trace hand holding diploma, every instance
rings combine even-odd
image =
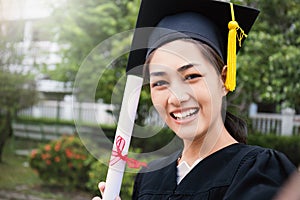
[[[105,188],[105,182],[100,182],[98,185],[99,191],[100,189],[101,196],[103,196]],[[97,196],[92,199],[93,200],[103,200],[99,197]],[[116,199],[114,200],[121,200],[121,198],[120,197],[116,197]]]

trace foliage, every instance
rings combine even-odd
[[[21,41],[23,32],[24,25],[23,22],[17,22],[13,23],[8,21],[4,21],[0,20],[0,25],[2,28],[0,31],[0,53],[1,57],[0,62],[0,108],[1,114],[8,112],[16,112],[16,111],[34,104],[36,95],[35,89],[35,85],[33,77],[28,70],[25,70],[23,66],[23,61],[26,55],[26,47],[21,46],[19,42]]]
[[[16,119],[15,120],[16,122],[28,124],[34,124],[38,125],[43,124],[47,124],[52,125],[50,124],[56,125],[54,124],[61,125],[74,125],[74,121],[72,120],[61,120],[60,118],[59,122],[56,118],[50,118],[38,117],[40,118],[27,116],[18,115]]]
[[[115,110],[110,111],[118,116],[123,94],[125,83],[125,71],[128,55],[127,51],[130,47],[132,36],[128,31],[134,28],[139,7],[140,0],[123,0],[119,1],[103,0],[94,1],[90,0],[82,2],[77,0],[67,0],[59,5],[55,5],[53,14],[52,16],[55,22],[52,29],[56,36],[55,40],[62,48],[59,53],[62,57],[62,62],[58,64],[55,70],[47,70],[46,72],[51,78],[63,81],[69,81],[73,82],[76,88],[76,98],[80,101],[97,101],[101,99],[106,103],[111,103],[115,105]],[[141,97],[137,120],[139,124],[143,124],[146,114],[150,107],[150,95],[143,89]],[[98,49],[99,45],[106,51],[103,52]],[[107,42],[112,36],[116,37],[111,41]],[[74,83],[75,79],[78,84]],[[80,69],[80,76],[78,72]]]
[[[22,28],[24,28],[23,22],[13,23],[6,21],[0,20],[0,24],[1,28],[0,33],[0,53],[1,57],[0,62],[0,127],[0,163],[2,160],[2,152],[6,139],[12,134],[12,130],[11,125],[16,113],[21,109],[28,107],[34,104],[36,100],[37,94],[35,90],[35,83],[30,73],[23,68],[23,59],[24,59],[26,50],[22,48],[19,43],[22,38]]]
[[[182,144],[180,139],[176,136],[172,130],[168,128],[149,127],[145,128],[144,127],[142,131],[139,127],[136,127],[133,131],[133,136],[137,136],[132,138],[131,145],[134,147],[139,148],[141,149],[143,153],[152,152],[162,149],[160,148],[164,148],[164,151],[159,152],[167,155],[171,152],[177,151],[179,146],[180,148]],[[177,143],[171,143],[175,145],[169,145],[167,149],[166,146],[172,141]]]
[[[263,147],[270,148],[277,150],[285,154],[296,166],[300,166],[300,137],[298,136],[279,136],[272,134],[261,134],[255,133],[257,134],[250,134],[248,137],[248,144],[254,145],[258,145]]]
[[[72,120],[61,120],[60,118],[59,122],[57,119],[51,118],[40,118],[24,116],[18,116],[15,120],[16,122],[21,123],[37,125],[41,125],[45,124],[50,125],[64,125],[75,126],[74,121]],[[105,130],[110,129],[108,130],[112,130],[116,128],[115,125],[113,125],[101,124],[101,128]],[[89,123],[82,123],[79,125],[83,126],[99,128],[99,124]]]
[[[272,1],[262,0],[240,0],[239,3],[251,5],[258,8],[261,11],[258,19],[244,44],[238,57],[238,88],[235,95],[237,104],[243,104],[244,110],[250,102],[262,103],[261,102],[276,104],[282,106],[287,106],[295,108],[299,108],[300,102],[300,86],[299,82],[300,70],[299,65],[300,47],[299,49],[300,41],[299,35],[300,31],[300,19],[298,14],[300,10],[300,4],[299,0],[291,1],[284,1],[276,0]]]
[[[66,47],[61,49],[60,55],[63,57],[62,62],[57,66],[56,70],[47,72],[52,78],[64,81],[74,81],[80,65],[92,50],[99,44],[115,34],[132,29],[134,26],[138,9],[138,0],[123,0],[119,1],[103,0],[88,0],[83,2],[78,0],[68,0],[63,2],[58,6],[56,5],[52,16],[55,21],[60,22],[54,24],[53,29],[56,36],[56,40],[60,45]],[[100,84],[97,90],[96,99],[103,98],[105,102],[111,102],[110,97],[118,78],[122,76],[124,73],[126,62],[126,57],[124,57],[112,64],[113,66],[111,70],[106,71],[102,78],[104,79]],[[106,54],[114,54],[115,49],[121,49],[125,46],[130,44],[130,38],[123,38],[111,44],[107,44],[107,50]],[[100,78],[94,76],[98,74],[93,73],[93,66],[89,66],[84,73],[86,73],[86,77],[81,83],[86,86],[93,84],[93,80],[97,80]],[[102,55],[98,53],[98,57],[93,58],[94,65],[98,68],[105,68]],[[91,87],[83,87],[88,90]],[[105,90],[103,90],[103,86],[105,86]],[[82,95],[80,98],[84,98]]]
[[[0,103],[1,111],[4,113],[9,111],[13,113],[23,108],[25,108],[31,105],[36,102],[36,97],[35,84],[33,80],[28,76],[16,73],[12,73],[7,70],[0,70],[0,97],[1,95]]]
[[[61,138],[44,145],[42,145],[37,149],[33,150],[30,156],[30,166],[37,171],[41,179],[46,183],[50,184],[66,186],[72,188],[84,188],[84,184],[88,179],[88,175],[87,173],[93,160],[93,159],[87,151],[83,145],[78,137],[72,136],[64,136]]]

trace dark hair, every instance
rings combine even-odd
[[[227,111],[226,112],[225,123],[225,127],[232,137],[238,141],[239,143],[243,143],[246,144],[247,142],[247,125],[245,121],[238,117]]]
[[[225,116],[225,118],[224,123],[225,127],[232,137],[240,143],[242,143],[246,144],[247,140],[247,125],[245,121],[238,117],[227,111],[226,110],[226,99],[225,96],[222,100],[222,116],[226,115]],[[201,53],[211,62],[218,74],[222,74],[223,67],[225,66],[224,62],[221,57],[217,54],[215,50],[208,45],[199,41],[191,39],[181,39],[183,40],[191,42],[197,45]],[[150,63],[153,53],[153,51],[148,57],[146,60],[144,68],[144,78],[148,81],[149,78],[148,65]],[[223,81],[225,82],[226,77],[223,77]]]

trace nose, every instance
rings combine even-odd
[[[184,102],[188,101],[190,97],[186,90],[178,88],[176,89],[172,89],[169,94],[168,103],[173,105],[175,106],[179,106]]]

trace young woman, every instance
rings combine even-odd
[[[238,137],[231,134],[224,124],[222,114],[222,101],[228,92],[224,85],[226,77],[226,67],[219,58],[209,46],[194,40],[179,39],[163,45],[154,51],[150,56],[148,61],[149,65],[150,83],[152,102],[169,127],[183,140],[184,146],[182,152],[178,152],[165,159],[153,162],[137,176],[134,191],[133,199],[234,199],[270,199],[275,195],[277,190],[294,169],[293,165],[282,154],[272,150],[242,144]],[[153,167],[159,170],[152,171]],[[171,163],[165,167],[165,163]]]
[[[145,56],[141,59],[144,63],[145,77],[149,79],[152,102],[161,117],[183,142],[184,146],[182,150],[162,159],[151,162],[147,168],[143,168],[136,177],[133,195],[133,199],[143,200],[172,199],[261,199],[271,199],[276,195],[277,191],[295,169],[289,160],[281,153],[273,150],[245,144],[247,134],[244,122],[226,111],[226,94],[234,89],[235,80],[232,74],[235,60],[228,56],[233,50],[235,55],[235,45],[230,44],[232,40],[228,34],[227,23],[232,22],[240,22],[234,28],[238,33],[239,40],[248,33],[258,13],[257,10],[217,1],[167,0],[143,0],[137,24],[139,29],[141,27],[156,26],[148,36],[143,35],[148,43],[148,48],[142,53],[137,54],[131,53],[129,61],[137,57]],[[99,187],[102,193],[106,184],[100,182]],[[153,12],[156,8],[158,12]]]

